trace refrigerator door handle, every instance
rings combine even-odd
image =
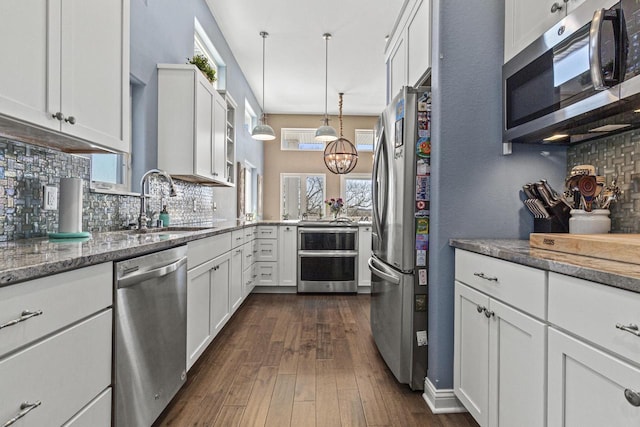
[[[368,264],[369,268],[372,273],[390,283],[396,285],[400,285],[401,277],[390,270],[381,265],[379,267],[373,264],[380,264],[375,262],[373,258],[368,258]]]
[[[373,168],[372,179],[372,206],[374,225],[378,233],[382,234],[383,219],[380,213],[380,201],[378,195],[379,188],[378,181],[380,174],[380,164],[385,148],[384,142],[385,130],[382,126],[376,145]],[[382,178],[386,180],[386,176]],[[384,186],[386,187],[386,181]]]

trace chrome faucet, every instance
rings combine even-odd
[[[157,169],[151,169],[144,174],[141,179],[140,183],[141,187],[140,206],[140,214],[138,220],[138,229],[146,229],[148,219],[146,215],[145,199],[146,195],[145,190],[145,185],[147,178],[151,175],[156,174],[164,177],[168,181],[170,188],[170,192],[169,196],[173,197],[177,196],[176,188],[172,179],[168,173],[164,171]]]

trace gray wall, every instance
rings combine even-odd
[[[534,221],[522,204],[519,192],[524,183],[545,178],[555,187],[562,189],[566,165],[566,149],[541,147],[537,146],[513,146],[513,155],[503,156],[501,140],[501,71],[503,52],[504,3],[500,0],[490,0],[479,2],[433,0],[434,23],[432,45],[433,52],[432,77],[433,99],[432,128],[432,183],[429,296],[429,348],[428,377],[437,388],[453,388],[453,328],[454,250],[448,245],[450,238],[527,238]]]
[[[179,1],[161,0],[152,1],[144,0],[131,0],[131,79],[133,83],[134,106],[132,163],[133,169],[133,189],[138,190],[140,178],[145,171],[157,166],[157,73],[156,64],[161,63],[186,63],[193,53],[194,17],[198,19],[226,64],[227,69],[226,90],[238,104],[236,113],[236,139],[236,161],[248,161],[256,167],[259,174],[263,174],[263,143],[252,139],[249,132],[241,125],[244,121],[245,97],[256,112],[260,115],[260,107],[216,22],[210,12],[204,0],[183,0]],[[236,205],[227,201],[235,198],[236,188],[214,188],[213,200],[218,202],[217,218],[232,219],[236,217]],[[256,44],[261,42],[256,28]]]

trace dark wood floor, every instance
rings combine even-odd
[[[187,383],[157,422],[155,426],[291,426],[295,427],[368,426],[426,426],[433,427],[478,426],[469,414],[432,415],[421,395],[396,381],[377,352],[369,327],[369,295],[286,295],[252,294],[189,372]]]

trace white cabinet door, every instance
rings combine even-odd
[[[98,0],[77,1],[73,0],[23,1],[10,0],[0,3],[0,56],[6,59],[0,70],[0,110],[2,114],[35,125],[67,134],[113,150],[129,152],[129,0],[102,1]],[[61,113],[60,120],[52,116]]]
[[[293,226],[280,226],[279,229],[278,241],[279,249],[278,254],[279,272],[279,286],[297,286],[297,227]]]
[[[210,307],[211,307],[210,317],[212,338],[216,336],[229,319],[231,315],[229,300],[229,290],[231,265],[230,267],[231,258],[230,253],[228,252],[212,260],[213,265],[212,269],[211,280]]]
[[[415,13],[409,20],[407,27],[407,58],[408,80],[408,85],[416,85],[421,78],[431,66],[431,0],[419,0],[417,4]]]
[[[202,264],[194,269],[188,271],[187,276],[187,367],[190,368],[204,351],[212,338],[212,331],[210,324],[211,276],[213,264],[213,260]]]
[[[530,44],[555,24],[565,17],[567,13],[571,13],[579,5],[586,0],[569,0],[568,4],[561,0],[529,1],[531,0],[505,0],[505,26],[504,59],[505,63]],[[555,12],[551,12],[552,7],[556,3],[563,7]]]
[[[489,385],[489,349],[490,335],[489,321],[483,310],[489,309],[489,298],[485,295],[476,291],[461,283],[456,280],[455,285],[454,320],[454,393],[481,426],[488,426]]]
[[[213,135],[212,158],[211,163],[212,167],[211,172],[214,180],[225,183],[228,181],[226,162],[226,153],[227,149],[226,144],[227,122],[226,117],[226,101],[214,90],[213,99]]]
[[[549,328],[548,351],[548,426],[577,427],[599,427],[603,426],[636,427],[640,424],[640,407],[629,404],[624,392],[637,394],[640,390],[640,367],[631,365],[552,328]]]
[[[196,122],[196,139],[194,143],[194,170],[195,175],[205,178],[213,178],[212,173],[212,163],[213,131],[214,127],[213,118],[213,94],[214,90],[210,83],[202,76],[196,72],[196,94],[195,98],[196,104],[195,108]]]
[[[244,246],[232,250],[231,255],[231,272],[229,292],[231,312],[235,312],[242,302],[244,298],[243,274],[243,262]]]
[[[388,63],[389,83],[390,81],[389,90],[390,90],[389,97],[390,100],[399,93],[401,87],[407,84],[406,57],[406,49],[404,37],[398,39],[397,43],[389,59]]]
[[[371,245],[372,239],[371,235],[372,231],[370,226],[366,226],[364,227],[359,227],[358,244],[358,278],[359,286],[371,286],[371,274],[368,267],[368,260],[371,255]]]
[[[38,0],[9,0],[0,2],[0,57],[4,59],[0,71],[0,112],[4,115],[18,118],[37,125],[59,130],[59,122],[48,113],[48,99],[51,94],[59,105],[60,77],[60,44],[59,40],[60,22],[60,11],[59,2]],[[58,2],[58,7],[51,7]],[[53,38],[57,34],[57,42]]]
[[[489,370],[489,425],[499,427],[517,426],[522,427],[544,427],[546,390],[545,385],[546,337],[547,325],[498,301],[491,299],[489,310],[490,319]]]
[[[64,132],[101,145],[122,151],[128,151],[129,128],[128,124],[129,118],[129,0],[113,0],[109,1],[97,0],[62,0],[61,100],[57,111],[52,104],[50,112],[60,111],[68,118],[74,117],[76,124],[62,120],[61,125]]]

